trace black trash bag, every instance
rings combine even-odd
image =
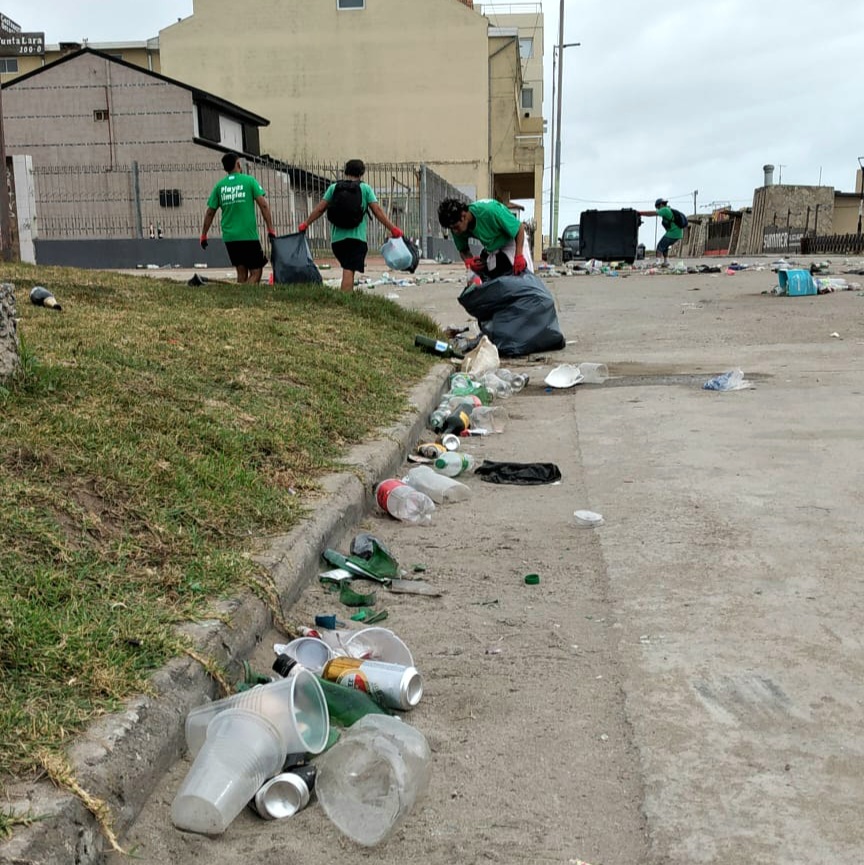
[[[511,357],[563,349],[566,343],[559,325],[553,297],[545,285],[535,274],[524,272],[518,275],[511,274],[466,287],[458,297],[458,301],[468,313],[477,319],[480,332],[488,337],[497,348],[500,356]]]
[[[484,460],[475,470],[475,474],[481,476],[482,480],[492,483],[503,484],[536,485],[554,483],[561,479],[562,475],[558,467],[552,463],[521,463]]]
[[[321,275],[314,263],[308,244],[305,233],[297,232],[276,237],[271,239],[271,256],[275,284],[285,285],[296,284],[319,284],[323,282]]]
[[[402,238],[406,246],[411,254],[412,260],[410,267],[406,268],[406,271],[413,274],[416,270],[420,260],[420,253],[418,248],[407,236],[403,235]]]

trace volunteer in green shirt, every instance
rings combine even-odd
[[[256,179],[242,172],[240,156],[235,153],[226,153],[221,161],[227,174],[213,189],[208,200],[200,241],[202,248],[206,249],[208,245],[207,235],[217,211],[221,209],[221,233],[231,262],[237,270],[237,282],[257,284],[261,279],[263,268],[267,261],[260,244],[256,211],[256,205],[260,209],[270,238],[276,236],[268,203],[265,197],[265,192]]]
[[[350,213],[342,213],[342,217],[352,223],[352,227],[340,227],[333,223],[334,217],[331,212],[331,249],[342,269],[341,290],[345,292],[353,292],[355,273],[364,273],[368,249],[366,228],[367,213],[371,213],[395,238],[401,237],[403,232],[390,221],[378,203],[373,188],[361,180],[365,172],[365,163],[359,159],[351,159],[346,162],[344,169],[344,180],[329,185],[321,201],[298,227],[299,232],[304,232],[333,205],[334,209],[357,211]]]
[[[668,267],[668,253],[671,246],[683,237],[683,229],[676,224],[672,210],[668,205],[668,200],[659,197],[655,202],[655,211],[639,211],[640,216],[653,216],[660,217],[665,233],[657,245],[658,264],[662,267]],[[662,256],[662,263],[659,257]]]
[[[440,225],[451,232],[453,241],[467,267],[485,279],[489,279],[509,274],[519,274],[525,271],[533,272],[533,265],[525,236],[524,226],[506,206],[497,200],[487,199],[468,204],[457,199],[449,198],[439,203],[438,216]],[[475,257],[470,253],[469,238],[476,238],[482,245],[482,254]]]

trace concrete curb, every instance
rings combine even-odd
[[[68,750],[69,759],[81,787],[110,805],[118,838],[131,827],[160,778],[185,751],[184,724],[187,711],[216,696],[216,685],[199,664],[189,659],[175,659],[152,677],[152,693],[130,700],[125,711],[101,719],[90,726]],[[323,477],[320,503],[311,502],[312,514],[288,535],[273,538],[268,549],[254,558],[270,571],[284,609],[288,609],[322,569],[321,552],[326,547],[338,547],[348,532],[374,508],[373,489],[378,480],[396,473],[426,427],[426,419],[438,402],[451,367],[438,366],[408,394],[412,410],[377,439],[354,448],[345,458],[346,471]],[[94,817],[77,798],[44,779],[30,785],[18,784],[11,789],[9,804],[19,813],[28,811],[43,818],[31,826],[18,829],[12,838],[0,847],[0,863],[20,865],[98,865],[108,846]],[[273,623],[269,609],[255,596],[248,594],[224,604],[221,611],[231,624],[213,621],[186,627],[201,652],[226,665],[249,654]]]

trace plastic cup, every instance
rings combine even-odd
[[[321,639],[313,637],[301,637],[286,644],[283,652],[287,654],[308,670],[318,675],[322,672],[325,665],[333,656],[333,652],[330,646]]]
[[[587,384],[603,384],[609,377],[609,372],[606,364],[589,362],[579,364],[579,370],[583,376],[583,382]]]
[[[359,844],[373,846],[386,839],[407,816],[426,791],[431,773],[431,751],[421,732],[396,718],[382,715],[367,715],[343,732],[339,741],[316,761],[318,766],[316,788],[319,802],[330,820],[346,835]]]
[[[366,659],[395,664],[405,667],[414,667],[414,662],[412,653],[405,643],[389,629],[378,627],[369,627],[353,633],[345,642],[345,647],[350,657]]]
[[[209,725],[206,739],[172,802],[171,819],[177,828],[205,835],[220,835],[254,796],[266,778],[281,770],[287,752],[277,728],[260,714],[242,709],[228,709],[216,716]]]
[[[320,753],[326,745],[329,733],[329,716],[324,695],[316,676],[307,669],[297,669],[289,678],[270,683],[194,709],[187,716],[185,727],[187,745],[191,754],[196,755],[205,742],[214,719],[228,710],[241,709],[256,713],[274,725],[282,739],[286,753]]]
[[[568,388],[577,385],[583,381],[583,375],[579,367],[569,364],[560,364],[548,373],[543,382],[550,387],[557,388]]]

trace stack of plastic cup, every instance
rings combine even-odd
[[[208,736],[208,728],[214,718],[228,709],[242,709],[258,713],[276,727],[286,746],[286,753],[320,753],[326,745],[329,733],[329,717],[323,692],[316,676],[306,669],[298,669],[288,678],[258,687],[194,709],[187,715],[185,729],[187,745],[192,756],[196,755]]]
[[[281,770],[287,754],[285,743],[276,726],[257,712],[240,709],[228,709],[215,716],[207,728],[206,739],[198,753],[172,804],[171,818],[176,828],[207,835],[220,835],[255,795],[266,779]]]

